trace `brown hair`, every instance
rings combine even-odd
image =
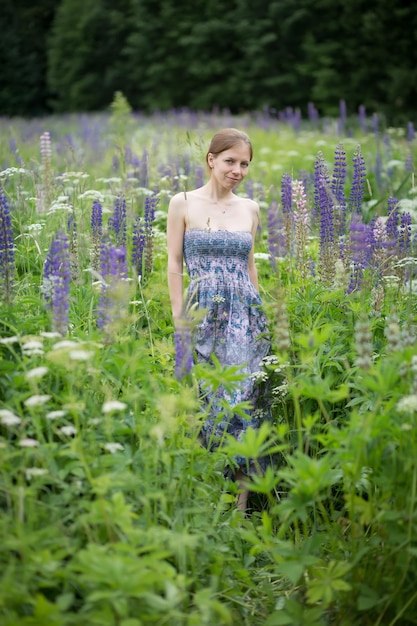
[[[251,141],[248,135],[244,132],[234,128],[224,128],[216,133],[211,140],[206,156],[206,162],[208,166],[208,156],[210,153],[215,156],[229,149],[242,142],[248,145],[250,153],[250,162],[253,157],[253,149]]]

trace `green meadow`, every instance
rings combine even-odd
[[[0,333],[0,623],[4,626],[332,626],[405,626],[417,624],[417,333],[416,251],[417,193],[412,163],[417,163],[417,147],[404,128],[377,128],[371,118],[364,129],[356,119],[303,121],[297,124],[262,113],[243,115],[182,111],[144,116],[132,113],[120,94],[108,113],[0,120],[0,181],[11,217],[14,249],[13,279],[1,278]],[[176,378],[173,327],[166,280],[166,215],[170,196],[204,181],[204,160],[208,142],[216,130],[226,126],[242,127],[253,139],[254,159],[247,178],[238,191],[259,201],[262,217],[255,250],[260,290],[273,335],[273,357],[263,366],[272,405],[272,418],[241,442],[226,439],[222,448],[212,453],[200,445],[198,435],[205,416],[199,401],[197,380],[212,387],[236,384],[240,377],[234,369],[194,367],[184,379]],[[314,178],[318,157],[332,177],[336,146],[346,151],[345,195],[348,199],[354,180],[354,157],[359,145],[366,169],[359,219],[365,226],[388,219],[393,200],[400,214],[409,214],[407,248],[382,248],[383,261],[366,266],[359,282],[349,289],[352,264],[331,256],[325,272]],[[104,328],[97,325],[101,286],[100,271],[93,268],[92,203],[100,201],[105,231],[119,197],[126,201],[127,278],[120,280],[110,294],[111,313]],[[45,298],[44,269],[52,239],[59,230],[69,233],[71,266],[67,329],[58,328]],[[237,453],[256,459],[270,453],[275,460],[264,475],[254,476],[247,516],[235,509],[237,486],[225,477],[225,469]],[[305,181],[309,222],[303,241],[281,213],[281,181],[284,174]],[[147,197],[157,198],[146,267],[140,276],[131,262],[135,219],[143,216]],[[272,259],[269,246],[278,233],[271,224],[272,209],[280,216],[287,245]],[[41,153],[40,136],[50,132],[51,156]],[[354,245],[345,234],[345,250]]]

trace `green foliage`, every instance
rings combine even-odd
[[[257,242],[257,263],[262,295],[276,340],[270,360],[263,367],[268,383],[261,389],[272,396],[272,416],[261,428],[210,453],[199,444],[199,432],[206,415],[199,401],[198,385],[233,389],[242,375],[234,368],[196,366],[183,384],[174,378],[173,330],[166,281],[166,207],[180,184],[194,186],[207,137],[231,117],[157,115],[134,125],[129,95],[115,90],[108,113],[101,116],[46,118],[43,123],[53,137],[51,206],[45,210],[39,205],[39,122],[0,125],[1,141],[2,183],[11,202],[18,278],[13,307],[0,303],[0,622],[6,626],[34,625],[138,626],[147,624],[272,626],[276,625],[409,626],[416,623],[417,389],[416,296],[399,281],[368,289],[372,276],[357,293],[302,275],[290,255],[278,260],[273,272],[268,258],[267,207],[279,197],[280,172],[311,171],[319,148],[329,163],[340,137],[307,129],[297,132],[266,117],[268,129],[245,117],[233,118],[233,125],[245,127],[254,139],[255,155],[247,188],[261,204],[262,226]],[[97,328],[97,287],[91,267],[91,204],[96,197],[103,203],[105,228],[116,197],[123,194],[127,202],[127,247],[130,260],[132,226],[137,215],[143,215],[145,197],[151,188],[160,198],[155,223],[153,269],[139,285],[129,262],[129,281],[117,301],[119,314],[104,332]],[[43,266],[51,235],[58,228],[66,228],[69,213],[77,219],[77,272],[71,286],[70,323],[66,338],[53,334],[41,290]],[[404,159],[410,148],[398,130],[391,135],[390,151],[382,154],[378,136],[366,135],[345,140],[349,159],[359,140],[370,163],[379,153],[385,186],[373,181],[375,203],[363,202],[370,219],[382,213],[387,194],[394,188],[408,207],[413,207],[415,189],[404,175]],[[245,518],[235,508],[238,486],[226,478],[235,454],[273,459],[266,472],[250,479],[250,508]],[[18,172],[13,169],[15,155],[8,150],[10,137],[15,137],[24,168]],[[308,255],[317,260],[316,224],[312,226]],[[112,162],[126,150],[136,157],[115,168]],[[137,164],[146,152],[147,190]],[[365,342],[371,358],[357,358]],[[268,9],[271,20],[280,8],[274,3]],[[306,17],[301,11],[294,14],[294,26]],[[172,5],[160,10],[172,19]],[[207,24],[207,38],[216,20]],[[400,164],[392,169],[393,154]]]
[[[389,3],[379,0],[369,5],[362,0],[346,2],[323,0],[313,3],[309,0],[263,1],[252,4],[239,0],[224,5],[217,0],[197,0],[191,3],[172,0],[156,3],[150,0],[121,0],[116,5],[106,0],[43,0],[34,6],[24,0],[13,3],[5,0],[0,19],[3,35],[1,44],[2,53],[0,112],[9,116],[61,112],[107,110],[116,91],[123,91],[135,111],[150,112],[184,107],[194,110],[228,109],[236,113],[268,108],[275,112],[291,107],[306,112],[311,101],[323,116],[337,116],[342,98],[347,104],[349,114],[354,114],[362,104],[371,113],[377,112],[381,123],[398,124],[413,120],[416,91],[415,11],[400,0]]]

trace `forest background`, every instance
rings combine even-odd
[[[265,108],[277,113],[293,106],[306,113],[313,102],[320,115],[338,115],[340,98],[346,102],[350,113],[356,113],[359,106],[375,112],[389,124],[403,124],[414,117],[417,94],[417,14],[413,6],[403,0],[348,1],[330,0],[258,0],[255,4],[240,0],[223,3],[218,0],[162,0],[120,0],[116,3],[108,0],[3,0],[1,14],[0,115],[30,117],[52,113],[101,110],[108,108],[117,90],[123,92],[133,109],[147,112],[185,107],[195,110],[229,109],[233,114]]]

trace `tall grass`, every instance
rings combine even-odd
[[[70,116],[32,120],[1,120],[1,182],[12,218],[15,273],[0,308],[0,507],[0,613],[3,626],[79,624],[105,626],[241,624],[255,626],[295,625],[386,626],[416,624],[417,398],[416,296],[414,292],[416,187],[409,161],[416,158],[415,143],[403,129],[377,129],[370,119],[367,130],[354,119],[343,127],[331,120],[295,125],[260,114],[239,117],[183,111],[147,117],[132,114],[119,94],[110,114]],[[196,375],[211,384],[234,383],[235,371],[223,368],[194,371],[181,381],[176,378],[173,329],[166,283],[166,211],[171,194],[202,183],[205,147],[214,130],[229,125],[245,128],[254,140],[255,159],[241,191],[260,202],[262,222],[257,241],[257,260],[262,296],[274,336],[274,352],[264,366],[273,408],[273,418],[241,442],[227,441],[222,449],[210,453],[199,444],[198,433],[205,416],[199,404]],[[336,147],[342,143],[346,154],[346,199],[354,181],[354,154],[359,144],[367,169],[359,219],[366,225],[388,215],[390,197],[411,217],[408,254],[384,250],[384,263],[367,266],[357,287],[349,289],[351,264],[331,266],[329,276],[319,272],[322,251],[318,217],[314,212],[314,173],[319,153],[331,175]],[[45,266],[56,232],[66,232],[71,275],[67,304],[68,326],[63,331],[45,297]],[[304,181],[310,218],[304,250],[300,249],[300,231],[290,222],[285,243],[271,259],[271,237],[286,237],[280,185],[284,174]],[[245,519],[235,507],[237,485],[225,478],[225,469],[236,453],[256,458],[271,452],[275,461],[263,476],[253,477],[249,511]],[[126,256],[107,256],[107,270],[95,262],[91,219],[93,202],[101,204],[104,244]],[[139,275],[135,246],[145,244]],[[156,208],[151,225],[145,209],[151,198]],[[133,238],[138,216],[146,227]],[[101,306],[107,311],[106,324],[98,324]],[[277,226],[271,227],[271,209],[277,210]],[[45,133],[50,133],[50,154],[45,149]],[[122,198],[126,217],[115,210]]]

